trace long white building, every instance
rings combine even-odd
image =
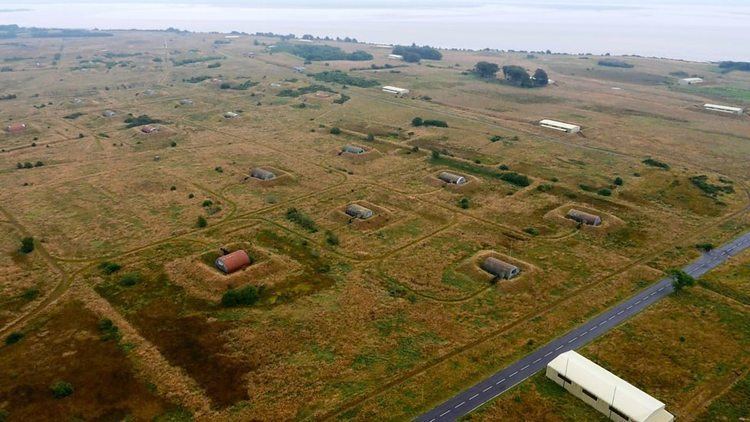
[[[737,107],[728,106],[712,104],[704,104],[704,108],[707,110],[731,114],[742,115],[744,111],[744,109]]]
[[[576,133],[581,130],[580,126],[572,124],[557,121],[546,119],[539,121],[539,124],[543,127],[565,132],[570,133]]]
[[[704,82],[705,81],[701,78],[696,77],[693,77],[689,78],[684,78],[679,80],[679,84],[682,85],[691,85],[700,84]]]
[[[546,376],[577,397],[607,416],[611,420],[619,422],[670,422],[674,420],[674,416],[665,410],[665,404],[625,381],[591,361],[576,352],[571,350],[560,354],[547,365]]]
[[[399,60],[403,60],[403,56],[401,55],[393,54],[389,54],[388,57],[388,59]]]
[[[410,93],[410,90],[404,88],[400,88],[392,86],[383,86],[382,91],[388,93],[399,95],[406,95]]]

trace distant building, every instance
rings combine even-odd
[[[704,109],[711,111],[719,112],[724,113],[730,114],[743,115],[744,109],[737,107],[727,106],[712,104],[704,104]]]
[[[572,124],[557,121],[546,119],[539,121],[539,124],[544,127],[564,132],[569,133],[576,133],[580,131],[580,126]]]
[[[6,132],[13,134],[15,134],[23,132],[27,129],[27,125],[24,123],[12,123],[5,127]]]
[[[600,226],[602,221],[600,216],[592,214],[582,211],[574,209],[570,209],[567,214],[566,217],[580,223],[593,226]]]
[[[144,134],[149,134],[153,133],[158,132],[158,128],[156,126],[150,125],[146,125],[141,128],[141,132],[146,133]]]
[[[253,178],[265,181],[274,179],[276,176],[274,173],[268,170],[260,168],[253,168],[250,173],[250,176]]]
[[[373,211],[367,208],[357,204],[349,204],[346,208],[346,214],[354,218],[365,219],[369,219],[374,215]]]
[[[700,84],[704,82],[703,78],[693,77],[691,78],[684,78],[679,80],[678,83],[681,85],[689,85]]]
[[[106,110],[102,112],[102,116],[108,118],[114,117],[116,114],[116,112],[112,110]]]
[[[193,105],[194,103],[192,99],[188,99],[187,98],[179,100],[179,104],[182,105]]]
[[[247,266],[251,265],[252,261],[246,251],[242,250],[238,250],[219,257],[214,261],[217,268],[226,274],[230,274],[239,270]]]
[[[388,57],[388,59],[397,60],[403,60],[403,56],[401,55],[393,54],[389,54]]]
[[[480,265],[481,268],[495,277],[503,279],[510,279],[516,276],[520,273],[520,269],[513,265],[493,257],[487,257]]]
[[[571,350],[560,354],[547,365],[546,376],[550,379],[612,420],[619,422],[670,422],[674,420],[674,416],[665,410],[665,404],[625,381],[574,351]]]
[[[223,116],[227,119],[233,119],[239,117],[239,114],[235,112],[227,111],[229,112],[225,112]]]
[[[300,73],[304,73],[306,69],[304,66],[296,66],[292,68],[294,69],[293,70]]]
[[[391,86],[383,86],[382,91],[388,93],[395,94],[401,96],[406,95],[410,93],[410,90],[408,89]]]
[[[342,152],[352,154],[359,155],[363,154],[367,151],[363,148],[358,146],[352,145],[344,145],[346,146],[342,147]]]
[[[467,179],[463,176],[448,172],[441,172],[438,176],[439,179],[449,184],[462,185],[467,183]]]

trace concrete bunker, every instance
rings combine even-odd
[[[374,214],[372,210],[358,204],[353,203],[348,205],[347,206],[345,212],[348,215],[353,218],[356,218],[364,220],[373,217]]]
[[[516,266],[496,258],[492,257],[488,257],[480,264],[480,268],[490,274],[497,278],[504,279],[510,279],[520,274],[520,269]]]
[[[350,154],[359,155],[366,153],[367,151],[362,147],[354,145],[345,145],[341,150],[342,153],[346,153]]]
[[[269,170],[262,168],[258,167],[251,169],[250,176],[256,179],[266,181],[275,179],[277,177],[275,173]]]
[[[444,182],[450,184],[459,185],[463,185],[467,183],[467,179],[463,176],[454,173],[443,171],[438,174],[438,178]]]
[[[146,125],[141,128],[141,132],[147,134],[151,134],[157,132],[158,132],[158,127],[151,125]]]
[[[218,257],[215,261],[215,266],[221,271],[226,274],[230,274],[240,270],[252,264],[252,260],[245,250],[238,250]]]
[[[579,223],[592,226],[601,226],[602,220],[600,216],[589,213],[575,209],[570,209],[565,217],[571,219]]]
[[[116,116],[116,112],[108,109],[102,112],[102,116],[107,118],[111,118],[115,116]]]

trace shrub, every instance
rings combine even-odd
[[[11,345],[16,343],[20,341],[24,336],[24,334],[20,332],[13,332],[6,337],[5,342],[6,345]]]
[[[704,252],[708,252],[714,249],[716,247],[711,243],[700,243],[695,245],[696,248]]]
[[[126,128],[131,128],[144,125],[162,123],[162,121],[158,119],[154,119],[149,116],[144,114],[136,117],[130,116],[123,121],[126,123]]]
[[[342,134],[341,133],[341,129],[337,127],[333,127],[330,129],[330,133],[336,135]]]
[[[602,188],[597,191],[597,194],[601,196],[610,196],[612,195],[612,191],[610,189],[606,188]]]
[[[413,126],[418,127],[423,125],[423,119],[420,117],[416,117],[414,118],[413,118],[411,123],[412,125]]]
[[[509,166],[504,164],[503,164],[498,167],[501,170],[505,171],[509,170]]]
[[[105,262],[100,263],[99,267],[105,275],[110,275],[120,270],[123,267],[119,264],[105,261]]]
[[[503,138],[504,137],[497,135],[493,135],[495,136],[490,137],[490,141],[494,143],[495,142],[501,141]]]
[[[314,74],[311,76],[315,79],[322,82],[336,83],[344,85],[348,85],[366,88],[377,86],[380,84],[378,81],[350,75],[339,70],[335,70],[333,71],[326,71]]]
[[[208,207],[213,205],[213,202],[211,200],[207,199],[202,202],[202,207]]]
[[[173,140],[170,144],[171,147],[176,147],[177,145],[178,144],[174,141]]]
[[[660,168],[665,170],[669,170],[670,166],[667,164],[658,160],[652,158],[648,158],[642,161],[642,163],[650,166]]]
[[[295,208],[289,208],[287,211],[285,216],[288,220],[297,224],[308,231],[312,233],[317,232],[318,229],[314,221],[308,216]]]
[[[499,178],[511,184],[521,187],[525,187],[531,185],[531,180],[525,175],[514,172],[502,173]]]
[[[220,166],[218,166],[213,169],[218,173],[223,173],[223,168]]]
[[[628,63],[620,60],[612,59],[603,59],[598,61],[598,65],[601,66],[607,67],[628,68],[632,68],[635,66],[633,65]]]
[[[331,231],[326,231],[326,241],[329,245],[333,246],[337,246],[341,243],[337,235]]]
[[[37,161],[34,166],[36,167],[40,167],[44,166],[44,163],[41,161]]]
[[[208,223],[205,217],[201,216],[199,216],[197,220],[196,226],[199,228],[203,228],[207,227]]]
[[[538,186],[537,187],[536,189],[541,192],[547,192],[551,190],[552,190],[553,186],[550,184],[542,184]]]
[[[433,150],[431,154],[432,159],[440,159],[441,155],[439,151]]]
[[[667,272],[672,278],[672,285],[676,293],[683,290],[683,288],[693,286],[695,283],[695,279],[684,271],[676,269],[672,269]]]
[[[123,275],[119,280],[119,284],[124,287],[130,287],[135,285],[141,282],[141,275],[136,272],[128,273]]]
[[[22,298],[27,301],[32,301],[37,298],[40,294],[40,290],[36,288],[29,288],[24,291],[21,295]]]
[[[624,183],[623,179],[620,177],[616,177],[613,182],[615,186],[622,186]]]
[[[433,126],[438,127],[447,128],[448,126],[447,122],[441,120],[431,119],[426,119],[422,121],[422,125],[425,126]]]
[[[464,197],[459,200],[459,207],[463,209],[468,209],[470,206],[470,201],[468,198]]]
[[[113,321],[107,318],[104,318],[99,321],[97,325],[101,335],[100,339],[103,341],[115,340],[118,341],[121,337],[119,329],[113,322]]]
[[[533,236],[535,236],[539,235],[539,230],[533,227],[527,227],[529,228],[525,228],[524,231],[525,232]]]
[[[708,176],[704,175],[694,176],[689,178],[692,184],[701,190],[706,194],[710,196],[715,196],[721,193],[734,193],[734,189],[731,185],[727,185],[723,186],[713,184],[708,181]]]
[[[221,301],[221,305],[225,307],[249,306],[256,303],[260,298],[262,291],[262,287],[258,287],[251,285],[236,289],[228,289],[223,295]]]
[[[52,393],[54,398],[60,399],[66,397],[70,395],[75,391],[71,383],[64,381],[57,381],[50,386]]]
[[[24,254],[28,254],[34,251],[35,245],[34,238],[32,237],[24,237],[21,241],[21,246],[19,250],[20,253]]]
[[[371,142],[375,140],[375,138],[373,134],[368,134],[366,139]]]

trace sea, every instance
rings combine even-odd
[[[23,26],[66,28],[129,29],[165,29],[169,27],[202,32],[271,32],[279,34],[350,37],[362,42],[389,44],[417,44],[448,48],[513,50],[648,56],[699,61],[750,61],[750,0],[525,0],[214,0],[133,0],[27,0],[23,2],[0,0],[0,24],[17,24]]]

